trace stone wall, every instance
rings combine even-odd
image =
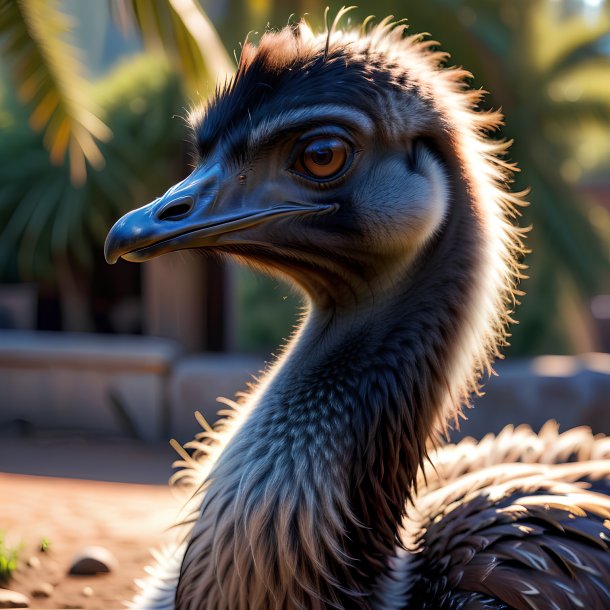
[[[43,429],[73,431],[110,436],[129,436],[151,441],[161,438],[167,432],[170,406],[166,398],[167,380],[174,363],[180,356],[181,350],[177,344],[169,340],[146,337],[127,337],[30,331],[0,331],[0,429],[17,425]]]
[[[545,356],[529,359],[498,362],[494,367],[497,375],[490,378],[483,388],[484,395],[475,401],[473,409],[466,411],[467,421],[461,423],[459,432],[452,437],[456,439],[469,435],[478,438],[489,432],[497,433],[507,424],[527,423],[537,431],[548,419],[556,419],[562,431],[582,424],[591,427],[593,431],[610,435],[610,355],[603,353],[590,353],[577,356]]]
[[[19,425],[48,430],[76,431],[105,436],[136,437],[151,441],[174,437],[181,442],[189,440],[200,428],[192,412],[199,410],[211,424],[216,418],[217,409],[226,408],[216,397],[234,398],[236,392],[243,391],[264,366],[262,358],[233,354],[208,354],[186,355],[177,343],[165,339],[16,331],[0,331],[0,431]],[[553,356],[501,362],[496,365],[497,374],[485,386],[485,395],[476,400],[475,408],[466,412],[468,418],[452,438],[470,435],[479,438],[488,432],[497,432],[506,424],[528,423],[536,430],[549,418],[556,419],[564,430],[579,425],[590,425],[595,432],[610,434],[610,354],[586,354],[575,357]]]

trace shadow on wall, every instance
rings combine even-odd
[[[528,423],[536,432],[549,418],[559,422],[562,431],[581,425],[590,426],[595,433],[610,434],[610,355],[603,353],[590,353],[577,356],[542,356],[531,359],[501,361],[494,366],[498,376],[492,377],[484,387],[484,395],[476,400],[473,409],[466,412],[468,420],[461,423],[459,431],[452,434],[452,440],[458,440],[466,436],[472,436],[479,439],[489,432],[497,433],[508,424]]]

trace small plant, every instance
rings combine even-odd
[[[6,544],[4,532],[0,532],[0,585],[9,582],[12,577],[13,572],[16,570],[21,546],[11,547]]]
[[[39,546],[39,550],[41,553],[45,553],[49,551],[51,546],[51,542],[49,538],[45,537],[43,537],[40,542]]]

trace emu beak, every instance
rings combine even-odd
[[[222,170],[217,164],[211,167],[198,167],[186,179],[170,188],[163,196],[144,206],[128,213],[118,220],[109,232],[105,242],[104,252],[107,263],[114,264],[120,257],[133,262],[141,262],[173,250],[214,246],[219,243],[224,235],[252,227],[282,216],[324,213],[335,209],[335,204],[328,204],[281,201],[271,195],[254,197],[248,197],[242,192],[243,188],[236,184],[222,185]]]

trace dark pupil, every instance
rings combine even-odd
[[[333,150],[326,145],[321,145],[318,147],[314,147],[310,152],[310,157],[313,162],[318,165],[328,165],[332,161],[333,155]]]

